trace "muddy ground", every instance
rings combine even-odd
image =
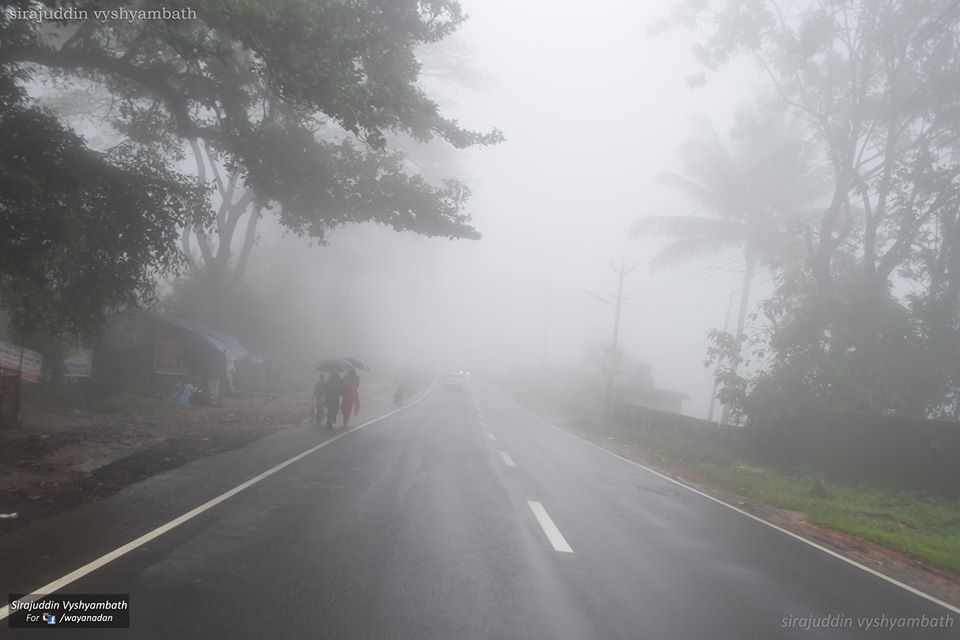
[[[308,396],[264,395],[229,397],[218,407],[182,407],[157,401],[127,404],[120,413],[86,410],[55,409],[28,402],[23,409],[19,425],[0,429],[0,535],[36,519],[113,493],[130,484],[194,460],[243,446],[283,428],[299,424],[309,417],[310,405]]]

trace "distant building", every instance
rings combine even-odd
[[[687,393],[680,391],[650,388],[648,389],[626,389],[621,400],[626,405],[642,407],[670,413],[683,414],[683,402],[691,399]]]
[[[614,380],[614,400],[616,405],[621,408],[629,405],[654,409],[660,411],[679,414],[683,414],[683,402],[690,400],[689,395],[681,391],[655,388],[652,365],[638,360],[629,354],[621,351],[615,358],[617,370]],[[587,393],[592,397],[591,403],[598,403],[602,406],[608,364],[611,359],[606,345],[596,345],[587,351],[581,361],[580,370],[590,376],[584,387]]]

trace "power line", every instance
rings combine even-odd
[[[659,287],[659,292],[664,293],[686,288],[691,285],[697,283],[706,283],[712,281],[717,282],[718,274],[707,274],[699,277],[687,277],[661,284],[651,284],[650,287]],[[778,239],[766,246],[759,246],[756,253],[760,254],[775,255],[797,241],[797,239],[792,237]],[[729,264],[732,261],[745,256],[746,249],[744,249],[736,254],[736,255],[712,265],[708,266],[700,270],[715,268],[719,268],[719,265]]]
[[[675,310],[680,311],[684,311],[696,308],[708,303],[724,299],[732,293],[736,293],[736,289],[732,291],[728,291],[718,297],[714,297],[699,301],[693,304],[677,308]],[[776,276],[773,276],[765,280],[752,282],[747,291],[751,291],[756,287],[762,285],[771,283],[776,280]]]

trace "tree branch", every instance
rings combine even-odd
[[[207,177],[205,161],[197,139],[192,137],[189,141],[190,146],[195,158],[198,176],[198,180],[205,189],[207,185]],[[198,225],[194,224],[194,231],[197,236],[199,246],[206,266],[211,265],[214,259],[210,242],[206,232]]]
[[[208,79],[190,74],[186,74],[171,65],[159,64],[148,66],[135,65],[126,60],[83,49],[60,51],[40,47],[12,46],[0,49],[0,64],[28,62],[59,69],[102,74],[133,82],[150,91],[161,99],[174,119],[178,134],[186,138],[202,138],[208,140],[224,141],[224,136],[220,131],[196,123],[190,115],[190,99],[173,82],[188,80],[192,89],[198,93],[194,98],[216,100],[217,94]]]

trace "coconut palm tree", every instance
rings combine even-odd
[[[658,234],[674,238],[652,259],[651,268],[655,270],[694,260],[704,255],[742,246],[744,268],[736,330],[736,358],[733,366],[736,373],[752,283],[758,267],[778,268],[800,259],[802,249],[802,229],[824,209],[815,206],[826,192],[827,174],[812,162],[810,148],[791,123],[778,118],[751,121],[740,131],[734,151],[730,151],[712,126],[701,122],[699,134],[680,147],[686,174],[663,173],[660,179],[683,192],[699,205],[698,215],[645,217],[636,221],[631,230],[631,236]]]

